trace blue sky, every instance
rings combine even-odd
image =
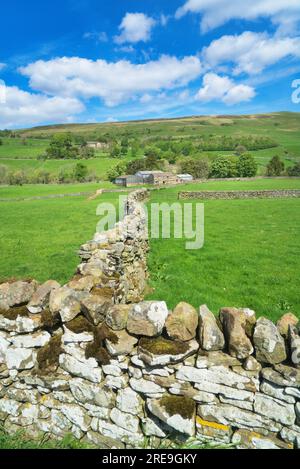
[[[300,105],[292,102],[292,82],[300,77],[300,0],[155,0],[56,0],[40,2],[35,0],[20,1],[12,0],[1,5],[0,55],[0,129],[64,122],[100,122],[189,115],[254,113],[287,110],[300,111]]]

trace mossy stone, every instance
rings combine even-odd
[[[94,336],[94,340],[87,345],[85,354],[86,358],[95,358],[100,365],[105,365],[110,363],[111,357],[107,350],[105,349],[104,344],[105,339],[109,339],[112,343],[116,344],[118,341],[118,337],[113,332],[106,324],[102,323],[99,327],[93,327]]]
[[[45,329],[51,330],[55,329],[61,325],[61,319],[59,313],[53,313],[48,309],[41,312],[41,320],[42,324]]]
[[[85,332],[94,332],[95,327],[84,317],[84,316],[80,315],[73,319],[73,320],[66,323],[65,324],[65,325],[68,329],[74,333],[79,334]]]
[[[62,335],[61,334],[51,338],[49,342],[43,347],[39,350],[37,354],[38,370],[41,374],[45,373],[49,370],[56,368],[59,364],[59,356],[62,351],[61,343],[62,339]]]
[[[172,416],[177,414],[181,416],[185,419],[191,419],[194,417],[195,409],[195,401],[188,397],[182,396],[168,395],[164,395],[160,400],[160,404],[170,416]]]
[[[18,316],[25,317],[29,317],[29,313],[26,307],[27,306],[21,306],[19,307],[14,307],[7,310],[0,309],[0,315],[4,316],[7,319],[12,320],[16,320]]]
[[[163,338],[162,336],[155,338],[142,338],[139,342],[139,346],[143,349],[155,355],[174,355],[183,354],[187,352],[189,348],[188,343],[176,341],[177,342]]]

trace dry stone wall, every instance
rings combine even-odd
[[[300,198],[300,190],[247,190],[245,191],[183,191],[179,192],[178,197],[180,199],[202,199],[206,200],[213,199],[255,199],[294,198]]]
[[[216,318],[205,304],[197,309],[182,301],[171,312],[164,301],[142,301],[142,293],[146,280],[146,256],[148,248],[145,215],[140,201],[148,194],[144,191],[131,193],[127,201],[125,218],[110,232],[95,235],[94,239],[80,249],[81,262],[76,275],[66,286],[51,280],[40,285],[35,281],[6,282],[0,285],[0,422],[9,433],[21,429],[34,438],[43,433],[58,439],[71,432],[77,439],[85,439],[101,448],[139,447],[145,444],[145,438],[151,438],[153,446],[166,439],[183,441],[192,437],[234,444],[238,448],[300,448],[300,343],[298,318],[291,313],[284,315],[276,325],[264,317],[257,318],[253,310],[238,308],[222,308]]]

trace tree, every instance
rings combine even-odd
[[[294,166],[289,168],[288,171],[288,175],[291,177],[299,177],[300,175],[300,162],[298,162],[294,164]]]
[[[237,145],[237,147],[235,149],[235,154],[239,156],[247,151],[247,148],[245,146],[241,145]]]
[[[145,169],[150,170],[156,170],[160,169],[160,163],[158,158],[155,154],[151,153],[150,155],[149,153],[145,160]]]
[[[119,176],[120,176],[126,172],[126,164],[123,162],[121,162],[107,172],[107,176],[109,181],[113,181]]]
[[[3,145],[3,141],[0,137],[0,146]]]
[[[53,136],[51,140],[50,144],[46,151],[47,158],[58,159],[68,159],[77,158],[79,154],[79,151],[77,147],[73,146],[72,141],[72,137],[70,133],[58,133]]]
[[[243,177],[253,177],[256,175],[257,171],[257,164],[253,156],[249,153],[245,153],[241,155],[240,155],[238,160],[237,163],[237,168],[236,166],[238,176]]]
[[[228,157],[220,156],[215,159],[212,164],[211,168],[210,177],[215,178],[229,178],[236,177],[237,173],[236,166],[236,160],[233,159]]]
[[[83,182],[85,179],[88,173],[88,168],[82,163],[77,163],[74,170],[74,177],[76,181]]]
[[[185,173],[190,174],[195,178],[200,179],[204,179],[208,178],[210,168],[208,159],[200,159],[184,158],[186,159],[180,161],[180,169],[182,173]]]
[[[131,157],[135,158],[136,157],[138,156],[139,146],[139,144],[137,140],[133,140],[131,144],[130,153],[131,153]]]
[[[85,145],[84,145],[80,147],[79,154],[80,158],[84,159],[88,159],[96,157],[95,156],[95,149],[87,146]]]
[[[146,159],[136,159],[138,160],[134,160],[127,163],[125,171],[129,174],[134,174],[139,171],[147,169],[146,168]]]
[[[279,156],[276,155],[270,160],[267,166],[266,173],[267,176],[280,176],[283,171],[284,171],[284,163],[280,160]]]
[[[127,137],[123,137],[121,140],[120,149],[121,154],[123,155],[127,155],[128,149],[128,139]]]
[[[111,148],[110,153],[110,157],[113,158],[120,158],[121,154],[121,150],[119,145],[115,143]]]
[[[176,160],[176,155],[171,151],[173,150],[168,150],[163,153],[163,159],[167,160],[170,164],[175,164]]]

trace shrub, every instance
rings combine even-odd
[[[87,159],[94,158],[95,156],[95,149],[87,146],[85,145],[84,145],[80,147],[79,153],[79,157],[83,159]]]
[[[300,176],[300,162],[298,162],[294,164],[294,166],[289,168],[288,171],[288,175],[292,177],[295,177]]]
[[[51,175],[52,174],[48,171],[43,169],[39,170],[36,170],[33,174],[30,179],[30,182],[36,184],[48,184],[52,182]]]
[[[110,157],[113,158],[120,158],[121,154],[121,149],[119,145],[118,144],[114,144],[111,148],[110,153]]]
[[[252,177],[256,175],[257,171],[257,164],[254,158],[251,154],[247,153],[243,153],[245,154],[240,155],[238,160],[237,163],[237,172],[238,176],[243,177]]]
[[[74,169],[74,173],[73,173],[75,181],[81,182],[85,181],[86,178],[88,174],[88,168],[82,163],[77,163]]]
[[[215,178],[228,178],[235,177],[237,176],[236,159],[231,158],[222,156],[220,156],[215,159],[212,164],[211,168],[210,177]]]
[[[0,167],[0,184],[5,184],[7,182],[7,178],[8,170],[7,166],[1,164]]]
[[[267,176],[280,176],[283,171],[284,171],[284,163],[280,160],[279,156],[276,155],[270,160],[267,166],[266,173]]]
[[[107,173],[107,176],[109,181],[113,181],[119,176],[125,173],[126,171],[126,164],[123,162],[117,165],[109,170]]]
[[[197,159],[187,158],[185,159],[180,161],[180,169],[182,173],[186,173],[190,174],[195,178],[201,179],[202,178],[208,178],[208,177],[210,170],[209,161],[206,159]]]
[[[21,171],[13,172],[9,173],[8,177],[8,181],[10,185],[22,185],[28,182],[25,172],[20,170]]]

